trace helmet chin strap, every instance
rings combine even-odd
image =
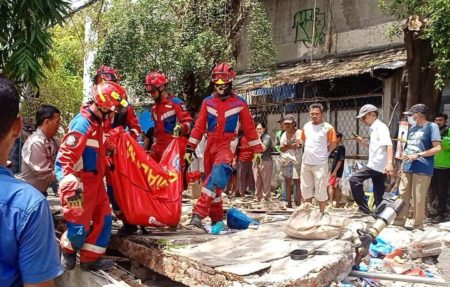
[[[159,86],[156,91],[158,92],[158,96],[155,100],[155,102],[159,103],[161,101],[162,95],[162,94],[165,89],[161,90]]]
[[[97,110],[101,113],[102,116],[102,120],[105,120],[108,115],[112,113],[111,112],[113,111],[109,110],[106,112],[102,111],[98,105],[96,103]]]
[[[230,82],[227,87],[228,88],[224,89],[224,93],[222,94],[217,93],[220,99],[223,100],[227,99],[231,94],[232,90],[232,89],[231,85],[232,86],[231,82]]]

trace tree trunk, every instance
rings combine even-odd
[[[196,79],[195,74],[191,71],[184,75],[183,80],[184,85],[183,90],[186,95],[186,100],[188,107],[187,105],[188,110],[192,116],[198,111],[201,105],[203,98],[201,97],[197,97],[196,94]]]
[[[431,66],[434,56],[430,39],[422,39],[422,29],[417,30],[411,29],[410,24],[411,18],[410,16],[404,29],[404,41],[407,54],[406,68],[408,75],[408,89],[406,103],[406,109],[417,103],[421,103],[427,105],[430,109],[429,117],[433,116],[439,110],[441,97],[440,91],[435,88],[436,71]],[[419,20],[423,23],[422,19]]]

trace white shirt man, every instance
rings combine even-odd
[[[304,143],[304,150],[301,171],[301,190],[302,196],[306,202],[312,202],[313,196],[319,202],[320,212],[324,212],[326,203],[328,199],[327,187],[328,181],[328,159],[330,152],[336,148],[337,144],[336,132],[332,125],[324,121],[323,108],[322,104],[312,104],[309,108],[309,112],[312,120],[304,125],[301,138]]]
[[[370,133],[370,141],[368,142],[359,136],[355,137],[356,141],[369,148],[369,157],[367,165],[360,169],[351,177],[349,182],[354,200],[358,205],[360,211],[366,214],[370,214],[370,209],[367,202],[363,188],[363,182],[368,179],[372,179],[374,196],[376,207],[381,203],[385,189],[384,181],[387,172],[390,176],[393,172],[393,167],[392,163],[393,157],[393,148],[389,130],[387,126],[383,122],[378,119],[378,108],[370,104],[362,106],[357,117],[362,120],[365,125],[369,127]]]

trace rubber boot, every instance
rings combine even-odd
[[[76,253],[66,253],[62,252],[61,257],[61,263],[65,270],[72,270],[75,268],[76,264]]]
[[[105,270],[111,268],[114,264],[114,262],[112,260],[108,259],[101,259],[91,262],[86,262],[80,263],[80,266],[82,270],[86,271],[93,270],[91,271]]]
[[[200,229],[204,229],[203,226],[201,219],[201,217],[199,215],[193,214],[190,222],[188,225],[194,226]]]
[[[139,228],[135,225],[130,224],[126,223],[124,223],[124,225],[117,231],[117,235],[120,236],[125,236],[134,234],[138,229]]]

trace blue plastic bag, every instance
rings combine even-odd
[[[381,255],[385,256],[386,255],[391,253],[395,251],[396,247],[392,246],[389,242],[385,240],[380,236],[379,236],[377,237],[376,238],[377,244],[375,244],[371,243],[369,249],[369,254],[373,257],[378,257]]]
[[[261,224],[257,221],[249,217],[237,209],[233,208],[231,208],[227,213],[227,226],[232,229],[238,229],[240,230],[247,229],[250,224],[258,225]]]

